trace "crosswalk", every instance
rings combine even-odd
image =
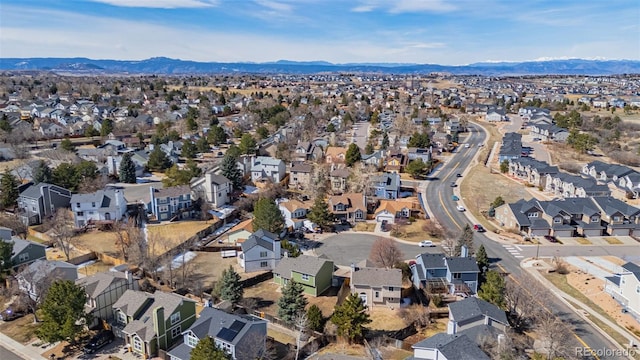
[[[524,256],[520,253],[522,252],[522,248],[521,247],[517,245],[503,244],[502,246],[513,256],[516,258],[524,258]]]

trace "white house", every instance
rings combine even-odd
[[[192,180],[190,184],[193,200],[203,198],[206,202],[211,204],[215,208],[219,208],[225,205],[229,202],[229,196],[232,192],[233,188],[231,181],[222,175],[216,174],[212,171],[207,171],[204,176]]]
[[[61,261],[51,261],[44,259],[38,259],[30,264],[16,276],[20,290],[35,300],[41,295],[41,288],[47,286],[52,282],[56,280],[68,280],[75,281],[78,277],[77,266]]]
[[[609,293],[625,307],[628,311],[632,312],[636,316],[640,316],[640,266],[634,263],[628,262],[622,266],[622,271],[614,276],[606,277],[605,292]]]
[[[125,214],[127,205],[122,190],[118,189],[108,189],[104,190],[99,190],[93,193],[83,194],[73,194],[70,201],[71,209],[74,214],[74,222],[76,227],[80,228],[90,223],[111,222],[120,220]]]
[[[287,200],[279,202],[278,206],[285,220],[285,227],[292,229],[298,229],[304,227],[304,221],[308,212],[308,208],[305,204],[300,201],[294,199],[292,200]]]
[[[270,157],[259,156],[252,159],[251,168],[251,178],[254,183],[261,181],[268,180],[272,181],[274,183],[278,183],[284,179],[286,171],[286,166],[283,160]]]
[[[279,262],[282,256],[281,244],[278,235],[269,232],[261,229],[251,235],[241,245],[242,252],[238,256],[238,262],[244,269],[246,273],[258,271],[266,271],[273,270]]]

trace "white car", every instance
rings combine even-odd
[[[432,241],[428,240],[423,240],[425,241],[421,241],[419,244],[420,247],[435,247],[435,245]]]
[[[464,145],[466,147],[464,148],[469,148],[470,147],[470,143],[469,145],[468,143]]]
[[[456,206],[457,210],[463,212],[467,210],[463,207],[464,206],[459,205]]]

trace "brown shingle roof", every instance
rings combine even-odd
[[[351,283],[356,286],[360,285],[376,287],[388,286],[397,287],[402,287],[402,271],[398,269],[370,268],[360,268],[352,273]]]

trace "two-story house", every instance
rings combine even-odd
[[[495,210],[495,217],[502,227],[516,230],[521,233],[531,236],[540,236],[549,235],[551,228],[548,222],[542,218],[543,210],[535,199],[528,200],[521,199],[514,203],[508,203],[498,207]]]
[[[636,316],[640,316],[640,266],[632,262],[628,262],[622,266],[620,272],[606,278],[605,291],[612,296],[623,305],[625,309],[631,312]]]
[[[332,164],[334,165],[339,164],[343,164],[345,163],[347,148],[342,147],[328,146],[325,152],[325,162],[328,164]]]
[[[289,170],[290,175],[289,178],[289,188],[299,190],[305,190],[309,188],[312,182],[313,166],[308,164],[297,162],[293,162]]]
[[[257,359],[266,351],[267,321],[254,316],[229,314],[221,310],[209,307],[205,307],[200,313],[198,319],[189,327],[182,332],[183,342],[167,352],[170,360],[190,360],[191,352],[197,345],[200,340],[209,337],[213,340],[216,346],[229,354],[233,360]]]
[[[126,290],[112,306],[114,314],[113,330],[115,335],[124,339],[126,345],[133,352],[146,358],[155,357],[160,349],[166,350],[182,339],[182,333],[192,325],[196,319],[195,301],[189,299],[176,294],[159,291],[152,294],[134,290]]]
[[[341,194],[347,191],[348,179],[350,175],[350,172],[348,168],[338,168],[330,171],[330,178],[331,192],[334,194]]]
[[[202,199],[213,206],[215,208],[219,208],[229,203],[233,187],[231,181],[222,175],[216,174],[212,171],[207,171],[204,176],[192,180],[190,184],[193,200]]]
[[[612,197],[593,197],[592,200],[606,226],[606,233],[612,236],[627,236],[640,234],[640,209]]]
[[[156,219],[160,221],[168,221],[176,218],[180,219],[191,218],[195,211],[193,210],[191,196],[191,188],[187,185],[182,185],[161,189],[157,189],[153,187],[149,187],[150,193],[150,201],[148,204],[148,211],[155,216]]]
[[[12,244],[11,264],[13,269],[18,269],[24,265],[29,264],[39,259],[46,259],[46,246],[32,241],[22,239],[16,236],[12,236],[12,230],[4,227],[0,227],[0,241],[6,242]]]
[[[379,175],[374,175],[369,178],[370,188],[372,193],[375,198],[382,199],[396,199],[399,197],[400,189],[400,175],[397,173],[383,173]]]
[[[274,282],[281,286],[286,286],[289,281],[294,281],[302,285],[305,293],[312,296],[319,296],[328,289],[331,285],[334,268],[333,262],[323,257],[318,257],[302,255],[296,258],[288,257],[282,258],[279,263],[273,271]]]
[[[363,194],[353,193],[348,193],[346,194],[329,196],[328,203],[330,211],[338,221],[352,224],[359,221],[366,221],[366,206],[365,197]]]
[[[426,148],[416,148],[410,147],[412,148],[408,148],[408,154],[407,152],[408,161],[411,161],[419,159],[423,161],[425,164],[429,163],[432,159],[432,154],[430,149]]]
[[[112,322],[114,314],[113,311],[113,304],[124,294],[126,290],[138,290],[138,282],[129,271],[124,272],[114,271],[106,271],[97,273],[75,280],[76,284],[84,288],[87,295],[87,301],[85,305],[85,311],[92,315],[93,323],[88,326],[97,325],[101,321]]]
[[[21,272],[16,275],[19,289],[30,297],[35,300],[41,297],[43,288],[49,285],[56,280],[68,280],[75,281],[78,277],[77,266],[61,261],[50,261],[42,258],[28,264]]]
[[[308,160],[315,161],[323,157],[323,152],[321,147],[312,142],[305,142],[299,140],[294,150],[293,157],[293,161],[306,161]]]
[[[411,217],[416,217],[420,216],[421,208],[417,199],[415,198],[403,198],[405,199],[385,200],[380,200],[380,204],[374,212],[375,220],[380,223],[385,220],[392,224],[396,222],[396,219],[408,219]]]
[[[503,332],[510,326],[505,312],[496,306],[488,302],[478,298],[470,297],[459,301],[453,302],[448,305],[449,309],[449,320],[447,330],[447,334],[455,334],[472,328],[481,325],[485,325],[496,328]]]
[[[368,267],[359,267],[354,264],[351,267],[351,274],[350,285],[351,293],[358,295],[366,307],[381,307],[399,308],[401,299],[402,281],[402,271],[399,269],[372,268]]]
[[[263,181],[269,181],[278,184],[285,178],[286,168],[284,161],[275,158],[262,156],[258,156],[252,159],[251,168],[251,180],[255,183]]]
[[[307,205],[300,201],[293,199],[288,200],[284,199],[286,200],[279,201],[278,206],[283,216],[285,221],[285,225],[288,229],[293,230],[301,228],[304,226],[304,221],[309,210]]]
[[[478,289],[478,277],[480,272],[475,258],[466,256],[454,257],[446,257],[443,253],[433,254],[426,253],[416,256],[416,262],[410,267],[413,275],[413,281],[416,288],[425,288],[429,289],[435,286],[446,286],[448,293],[453,295],[460,294],[467,295],[476,294]]]
[[[90,224],[110,223],[122,219],[126,212],[126,201],[122,190],[118,189],[107,189],[105,190],[99,190],[93,193],[81,194],[73,194],[70,199],[71,209],[74,214],[74,224],[78,229]]]
[[[274,269],[282,258],[282,251],[279,236],[263,229],[259,229],[248,237],[241,245],[242,252],[238,256],[238,262],[246,273],[258,271],[269,271]]]
[[[33,225],[42,223],[44,219],[54,215],[57,209],[62,208],[68,208],[70,203],[71,195],[71,191],[53,184],[43,183],[39,183],[30,186],[21,192],[17,200],[17,206],[19,215],[22,221],[27,225]]]
[[[400,150],[396,149],[390,151],[385,161],[384,167],[384,171],[390,173],[399,173],[403,172],[404,168],[408,163],[408,157],[403,154]]]

